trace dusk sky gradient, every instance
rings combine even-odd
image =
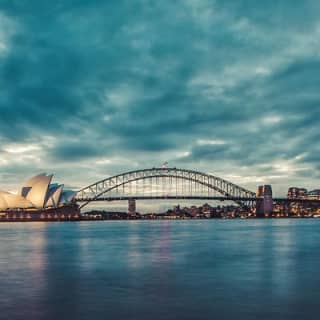
[[[77,189],[101,179],[129,170],[160,166],[166,160],[170,166],[199,170],[219,176],[254,191],[259,184],[272,183],[275,195],[284,196],[288,187],[296,185],[310,189],[319,188],[320,168],[320,0],[274,0],[265,1],[241,0],[198,0],[154,1],[144,0],[90,1],[0,0],[0,189],[14,190],[27,178],[40,172],[55,173],[55,179],[69,187]]]

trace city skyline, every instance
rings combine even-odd
[[[58,179],[66,182],[68,188],[78,189],[103,178],[130,170],[159,166],[167,160],[172,167],[196,169],[228,180],[254,191],[259,184],[272,184],[275,195],[284,196],[291,186],[305,187],[309,190],[319,188],[319,97],[317,79],[320,68],[319,21],[320,3],[313,1],[296,2],[286,1],[269,1],[263,4],[256,1],[189,1],[153,3],[149,1],[75,1],[71,4],[63,2],[30,1],[26,4],[3,0],[0,5],[0,81],[3,92],[0,98],[0,189],[15,190],[24,179],[40,172],[53,172]]]

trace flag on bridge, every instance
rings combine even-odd
[[[163,163],[161,167],[164,169],[167,168],[168,162],[167,161]]]

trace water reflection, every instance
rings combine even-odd
[[[1,241],[0,252],[0,286],[1,290],[0,297],[0,308],[2,316],[9,315],[25,315],[27,310],[29,318],[41,318],[45,312],[45,297],[47,289],[46,272],[47,263],[46,244],[46,226],[42,223],[19,223],[11,224],[0,224],[0,237]]]
[[[318,247],[320,239],[320,222],[313,220],[286,220],[216,221],[129,221],[65,223],[28,223],[0,224],[0,303],[1,313],[7,319],[64,319],[68,318],[85,319],[203,319],[219,318],[230,319],[299,319],[303,316],[309,319],[317,319],[318,289],[320,282],[317,272],[320,266]]]

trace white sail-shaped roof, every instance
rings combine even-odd
[[[55,190],[59,187],[61,186],[57,183],[53,183],[49,185],[49,192],[51,192],[51,190]]]
[[[52,207],[57,207],[61,205],[68,205],[72,200],[77,193],[69,190],[63,190],[64,186],[56,183],[51,183],[53,175],[49,175],[42,173],[31,178],[26,181],[18,192],[18,194],[14,194],[4,191],[0,191],[0,210],[15,209],[27,209],[31,208],[36,209],[42,209]]]
[[[32,208],[34,207],[33,203],[32,203],[23,197],[19,195],[13,194],[6,192],[0,192],[0,198],[4,199],[5,203],[6,203],[7,207],[6,209],[10,208],[11,209],[23,209]]]
[[[0,191],[0,210],[6,210],[8,207],[8,205],[5,199],[2,195]]]
[[[34,183],[30,186],[31,188],[26,197],[26,199],[33,203],[35,207],[40,208],[40,209],[44,207],[45,202],[50,182],[51,182],[53,175],[47,175],[49,176],[43,175],[38,175],[37,178],[32,181]]]
[[[69,204],[71,201],[75,196],[77,192],[75,192],[70,190],[66,190],[62,192],[60,203],[63,204]]]
[[[59,187],[60,185],[56,183],[51,184],[49,185],[45,201],[46,204],[49,199]]]
[[[50,191],[49,197],[46,203],[45,207],[57,207],[59,203],[63,189],[64,185],[58,185],[53,188],[51,188],[52,184],[50,187]]]
[[[39,178],[40,178],[47,175],[44,173],[42,173],[32,177],[25,182],[21,187],[19,194],[24,197],[26,197],[29,192],[34,184],[37,182],[38,182]]]

